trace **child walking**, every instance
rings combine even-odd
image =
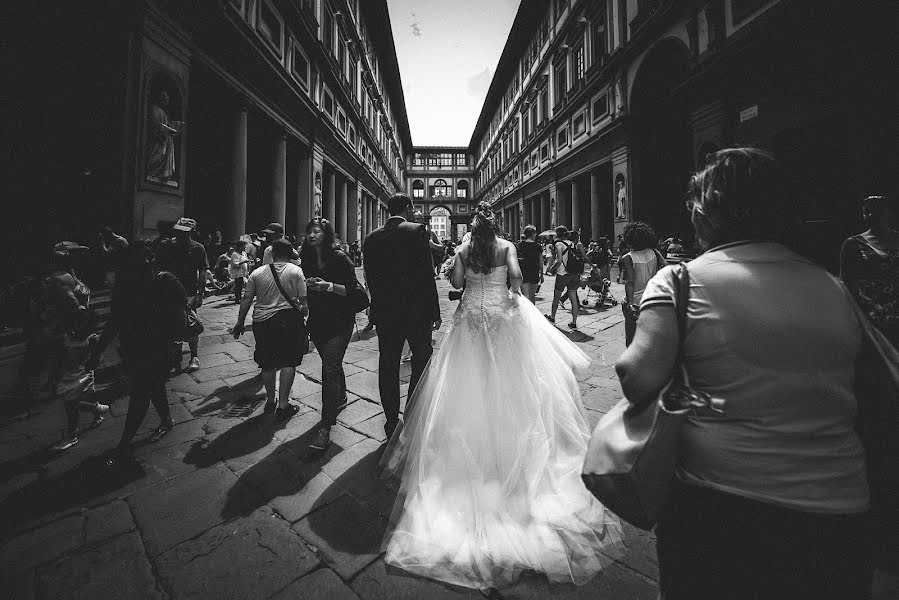
[[[63,356],[63,363],[56,387],[57,397],[62,399],[65,410],[67,424],[63,439],[53,446],[53,450],[62,451],[67,450],[78,443],[79,423],[79,410],[86,410],[93,413],[94,417],[89,427],[96,427],[102,423],[109,410],[109,406],[98,402],[93,396],[95,392],[94,383],[94,372],[86,367],[93,349],[99,341],[99,335],[95,333],[96,317],[92,310],[80,310],[75,313],[72,327],[64,333]]]

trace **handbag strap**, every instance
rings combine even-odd
[[[274,265],[273,263],[270,263],[269,266],[274,280],[282,296],[290,305],[293,309],[302,314],[301,310],[287,294],[280,280]]]
[[[690,278],[688,269],[685,263],[681,263],[680,268],[675,274],[677,284],[674,290],[674,297],[678,334],[678,350],[672,376],[677,381],[681,383],[686,383],[685,368],[683,358],[687,324],[687,316],[690,292]]]

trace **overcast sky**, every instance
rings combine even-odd
[[[467,146],[517,10],[520,0],[387,0],[388,3],[413,143],[418,146],[435,145]]]

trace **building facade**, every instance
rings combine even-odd
[[[649,222],[659,234],[693,236],[683,199],[690,173],[703,165],[709,152],[732,145],[755,145],[772,151],[781,163],[797,217],[796,246],[823,264],[834,267],[842,238],[862,228],[857,202],[868,194],[897,194],[896,110],[897,81],[885,59],[894,47],[890,24],[896,22],[896,4],[878,1],[860,5],[827,1],[816,3],[786,0],[522,0],[468,149],[475,158],[475,200],[488,199],[495,207],[508,234],[517,238],[524,224],[533,222],[541,231],[560,224],[582,231],[582,238],[615,237],[633,220]]]
[[[467,147],[414,147],[412,153],[406,157],[406,193],[412,198],[417,212],[421,212],[423,218],[439,238],[459,242],[470,227],[473,197],[473,183],[474,165]]]
[[[23,91],[10,111],[24,117],[13,129],[13,171],[18,173],[11,196],[16,223],[39,223],[44,232],[86,241],[95,239],[97,224],[107,224],[132,238],[153,238],[164,225],[184,216],[195,218],[203,232],[222,231],[226,240],[264,228],[271,221],[285,223],[287,233],[300,236],[313,215],[329,217],[342,241],[355,242],[384,221],[386,197],[405,188],[405,157],[412,146],[386,0],[223,0],[195,3],[167,0],[102,1],[94,3],[27,2],[13,17],[23,29],[16,38],[24,55],[42,53],[24,62],[11,80]],[[52,57],[32,44],[38,38],[54,40]],[[41,214],[57,217],[50,224]]]

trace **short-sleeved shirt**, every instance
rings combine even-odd
[[[867,510],[869,501],[864,452],[854,427],[857,405],[853,387],[855,363],[861,348],[862,329],[855,316],[848,293],[835,277],[779,244],[738,242],[717,247],[688,263],[690,290],[683,356],[692,387],[726,401],[724,414],[704,413],[689,416],[681,434],[678,476],[689,483],[812,513],[857,513]],[[677,267],[666,267],[650,280],[643,295],[641,310],[660,305],[674,306]]]
[[[280,310],[293,309],[292,305],[281,293],[273,277],[269,265],[255,270],[250,274],[244,289],[244,298],[256,298],[252,318],[253,322],[260,322],[272,317]],[[287,294],[293,299],[306,296],[306,286],[303,271],[300,267],[291,263],[275,262],[274,266],[282,286]]]
[[[522,273],[523,279],[525,283],[538,283],[540,276],[540,272],[542,265],[541,257],[542,249],[538,242],[530,240],[523,240],[518,245],[518,258]]]
[[[208,268],[206,249],[199,243],[191,239],[185,247],[176,240],[164,242],[164,249],[161,256],[164,268],[174,274],[182,284],[188,296],[194,296],[201,291],[200,273],[205,272]]]
[[[230,254],[229,275],[232,278],[246,277],[248,274],[248,265],[249,257],[245,251],[241,252],[234,251]]]

